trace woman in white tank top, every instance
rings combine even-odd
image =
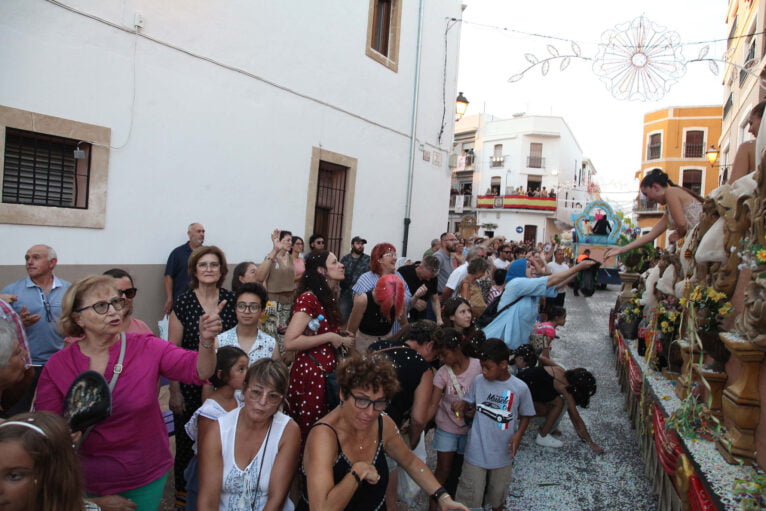
[[[297,467],[300,444],[300,432],[296,423],[286,415],[278,411],[287,390],[289,372],[283,362],[270,359],[261,359],[251,366],[245,379],[244,406],[221,416],[201,440],[199,465],[200,487],[198,509],[228,511],[276,510],[291,511],[294,507],[287,494]]]

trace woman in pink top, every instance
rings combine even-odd
[[[436,330],[433,337],[434,343],[433,348],[444,365],[439,369],[434,377],[428,416],[428,421],[435,416],[436,430],[431,447],[437,452],[437,465],[434,474],[439,482],[445,487],[450,494],[454,495],[462,466],[464,453],[469,427],[462,416],[452,406],[462,400],[476,376],[482,372],[479,359],[473,357],[474,353],[473,345],[459,332],[451,327]]]
[[[115,509],[130,508],[135,503],[137,509],[158,509],[168,472],[173,462],[157,397],[156,383],[159,376],[199,385],[212,375],[216,362],[214,348],[215,337],[221,330],[220,310],[227,302],[220,303],[216,313],[202,315],[199,326],[200,333],[199,352],[185,350],[149,334],[122,333],[126,300],[119,292],[114,278],[107,276],[91,276],[77,282],[70,287],[63,298],[60,328],[65,335],[82,338],[51,357],[40,375],[34,409],[62,413],[63,403],[68,388],[77,375],[89,369],[99,371],[109,383],[119,374],[112,392],[112,414],[91,430],[80,447],[80,455],[88,493],[94,496],[93,500],[103,508]],[[120,369],[116,371],[123,346],[125,350]]]
[[[126,333],[153,333],[146,323],[136,318],[132,317],[133,307],[133,302],[138,290],[134,285],[132,277],[124,270],[116,268],[105,271],[103,275],[112,276],[116,281],[116,286],[118,291],[125,299],[125,305],[122,311],[123,316],[122,323],[122,331]],[[70,344],[81,340],[81,337],[66,337],[64,340],[65,344]]]

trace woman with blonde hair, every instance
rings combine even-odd
[[[399,319],[402,326],[407,324],[406,313],[404,309],[405,299],[405,284],[399,277],[393,274],[389,274],[381,277],[377,282],[374,289],[363,294],[359,294],[354,297],[354,305],[348,323],[348,331],[356,335],[355,349],[361,353],[365,353],[371,344],[390,334],[394,321]]]
[[[91,276],[74,283],[64,295],[59,325],[63,335],[82,338],[53,355],[46,364],[40,376],[34,405],[36,409],[62,414],[66,394],[73,381],[87,369],[101,373],[110,385],[113,405],[111,415],[91,429],[80,445],[79,452],[88,491],[118,509],[135,505],[137,509],[157,509],[173,460],[157,396],[157,381],[160,376],[194,385],[201,385],[213,374],[216,363],[214,347],[215,337],[221,330],[220,312],[226,304],[222,303],[210,313],[205,313],[199,318],[197,327],[199,351],[183,349],[150,334],[122,333],[123,313],[126,301],[117,289],[115,279],[109,276]]]

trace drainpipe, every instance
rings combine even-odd
[[[422,39],[424,0],[419,0],[418,23],[415,76],[413,91],[411,127],[410,146],[410,153],[407,184],[404,223],[404,230],[401,254],[405,258],[407,254],[409,230],[409,226],[411,222],[412,192],[414,173],[416,146],[416,135],[419,99],[419,88],[422,47],[421,49]]]

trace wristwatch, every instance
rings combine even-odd
[[[443,495],[448,494],[447,490],[443,487],[439,487],[430,497],[435,501],[438,501]]]

